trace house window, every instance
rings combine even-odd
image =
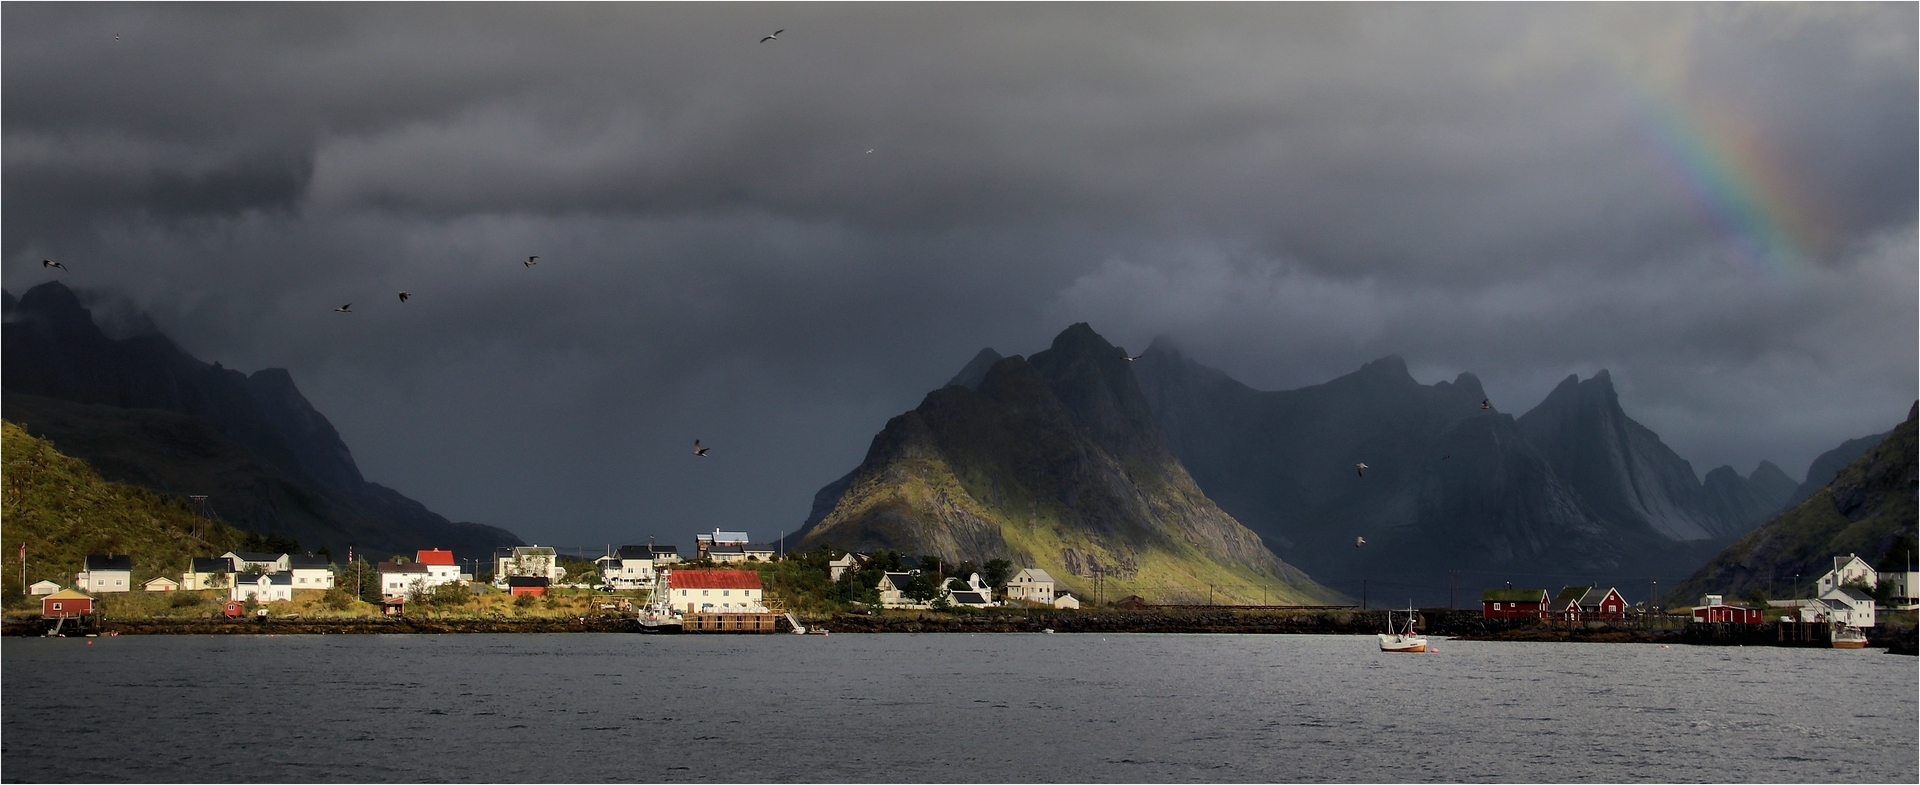
[[[1502,608],[1501,603],[1496,602],[1492,605],[1495,610],[1499,610]]]
[[[703,590],[702,595],[703,596],[707,596],[709,595],[709,591],[707,590]]]
[[[51,605],[54,610],[62,610],[62,603],[56,602]]]
[[[730,590],[723,590],[723,596],[730,596]]]

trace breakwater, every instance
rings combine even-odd
[[[283,618],[247,619],[100,619],[84,626],[66,625],[62,631],[71,634],[175,635],[279,634],[294,635],[325,634],[407,634],[637,632],[640,626],[633,618],[605,615],[572,617],[490,618],[364,617],[332,619],[287,619]],[[9,620],[3,631],[6,636],[41,636],[54,627],[50,620]]]

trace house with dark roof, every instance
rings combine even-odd
[[[876,587],[880,596],[880,604],[884,608],[926,609],[930,606],[926,603],[917,601],[906,596],[907,588],[916,576],[916,573],[904,572],[885,572]]]
[[[411,593],[430,589],[430,566],[414,562],[403,563],[387,562],[380,562],[377,567],[380,590],[383,597],[404,597]]]
[[[1490,589],[1483,591],[1483,618],[1511,618],[1540,619],[1548,615],[1551,602],[1546,588],[1523,588],[1519,589]]]
[[[234,576],[230,597],[230,601],[243,601],[250,599],[257,603],[265,603],[277,601],[288,601],[292,600],[293,577],[290,571],[264,574],[241,574]]]
[[[603,580],[616,590],[626,590],[648,588],[654,582],[657,569],[664,564],[679,560],[675,546],[628,545],[619,547],[615,553],[597,560],[600,564]],[[655,561],[663,553],[668,557],[665,561]]]
[[[1625,619],[1627,605],[1623,597],[1613,588],[1601,590],[1595,586],[1565,586],[1552,602],[1552,613],[1570,621],[1609,619]]]
[[[237,552],[231,551],[222,555],[232,563],[234,572],[239,573],[247,572],[251,569],[267,573],[283,572],[289,569],[289,555],[252,552]]]
[[[507,577],[507,587],[510,595],[517,596],[525,595],[536,596],[543,596],[547,594],[551,582],[546,576],[531,576],[517,575]]]
[[[323,590],[331,588],[335,585],[335,577],[331,562],[327,557],[310,554],[304,555],[291,555],[287,557],[288,571],[293,577],[293,586],[298,589],[314,589]]]
[[[229,577],[235,572],[231,559],[224,557],[190,557],[188,568],[182,575],[182,590],[224,589],[230,585]]]
[[[129,555],[90,555],[85,558],[85,571],[76,574],[75,583],[77,589],[94,594],[109,592],[124,592],[131,591],[133,583],[131,579],[132,563]]]
[[[1852,587],[1842,585],[1822,593],[1818,600],[1826,606],[1827,620],[1842,623],[1848,626],[1864,629],[1877,625],[1875,602],[1871,595]]]

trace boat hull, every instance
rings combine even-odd
[[[1378,636],[1381,652],[1423,653],[1427,651],[1428,640],[1423,636],[1390,635],[1382,634]]]

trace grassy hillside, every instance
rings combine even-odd
[[[1920,465],[1916,461],[1916,417],[1920,415],[1918,406],[1906,421],[1802,503],[1772,519],[1727,548],[1667,596],[1668,604],[1692,604],[1707,592],[1743,597],[1754,590],[1766,591],[1771,585],[1775,597],[1789,597],[1795,574],[1800,575],[1801,596],[1808,596],[1808,584],[1832,568],[1832,557],[1855,553],[1870,563],[1878,563],[1897,539],[1913,537],[1916,527],[1916,489],[1920,487]]]
[[[84,462],[58,452],[52,445],[31,436],[13,422],[5,422],[0,454],[5,466],[0,471],[0,514],[4,514],[4,526],[0,528],[0,575],[4,575],[4,597],[9,605],[19,601],[22,596],[20,546],[27,546],[26,581],[51,580],[70,587],[74,573],[83,569],[85,555],[111,553],[132,555],[135,584],[162,574],[177,580],[189,557],[216,555],[240,546],[244,534],[231,527],[196,515],[185,501],[163,496],[139,487],[103,480]]]

